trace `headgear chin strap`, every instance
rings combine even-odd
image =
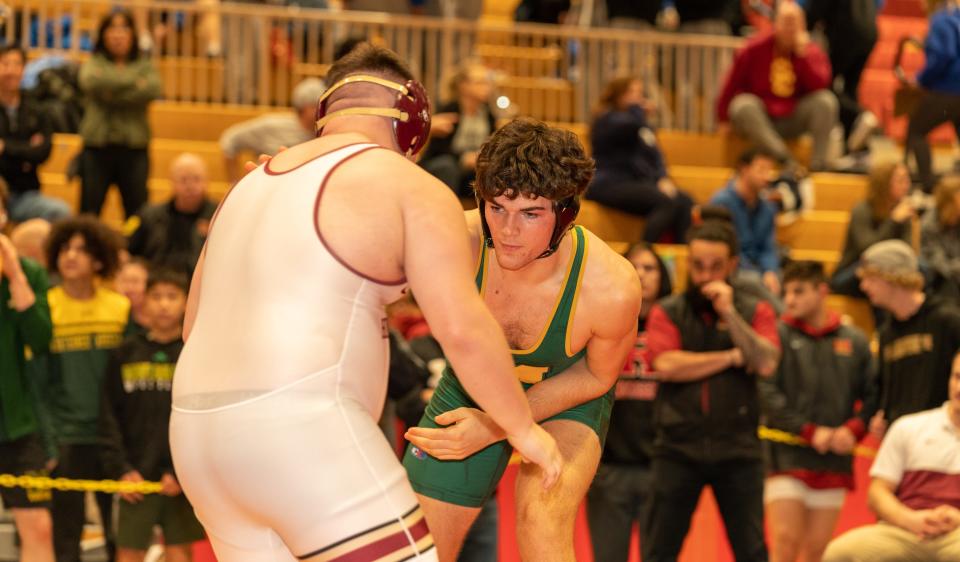
[[[416,81],[410,80],[402,84],[371,75],[358,74],[346,77],[327,89],[319,99],[316,115],[316,129],[318,136],[327,122],[336,117],[346,115],[369,115],[389,117],[393,119],[394,134],[400,150],[408,156],[417,154],[425,145],[429,135],[431,119],[429,100],[423,86]],[[327,100],[334,91],[346,85],[359,82],[373,83],[397,91],[393,107],[353,107],[327,113]]]
[[[574,222],[580,210],[580,203],[578,197],[570,197],[560,201],[554,201],[552,205],[556,220],[554,230],[549,244],[546,250],[539,255],[537,259],[545,258],[556,252],[566,232],[574,226]],[[485,245],[491,249],[495,246],[485,214],[485,200],[478,196],[477,198],[481,221],[482,231]]]

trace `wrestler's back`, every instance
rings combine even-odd
[[[314,219],[322,187],[334,167],[353,156],[360,158],[372,145],[351,145],[324,155],[282,174],[271,173],[267,165],[249,174],[231,191],[216,217],[207,243],[196,319],[178,364],[173,392],[175,407],[201,410],[227,406],[260,396],[314,375],[318,380],[308,388],[328,399],[341,398],[355,399],[374,416],[379,414],[385,392],[388,351],[383,305],[399,297],[401,286],[377,284],[346,268],[322,241]]]

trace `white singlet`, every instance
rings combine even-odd
[[[178,479],[206,528],[220,562],[253,562],[303,559],[360,562],[376,560],[435,559],[432,538],[402,467],[376,424],[384,402],[387,382],[388,348],[384,305],[399,298],[405,282],[377,282],[356,272],[327,247],[316,220],[324,188],[338,165],[377,146],[361,143],[334,150],[284,173],[271,172],[268,164],[250,173],[229,194],[215,217],[206,248],[196,320],[179,360],[174,380],[170,438]]]

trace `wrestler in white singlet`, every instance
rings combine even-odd
[[[177,367],[173,392],[171,443],[178,479],[205,526],[220,561],[263,562],[285,560],[436,560],[432,539],[400,462],[376,425],[387,390],[388,344],[383,306],[399,298],[405,280],[374,280],[357,273],[328,248],[315,221],[325,184],[340,163],[377,147],[372,144],[354,144],[334,150],[282,174],[271,172],[268,164],[249,174],[228,196],[220,208],[208,237],[197,316]]]

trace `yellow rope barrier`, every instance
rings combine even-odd
[[[129,493],[152,494],[159,493],[162,488],[161,483],[148,481],[136,482],[108,480],[91,480],[60,478],[53,478],[42,476],[0,474],[0,487],[10,488],[19,487],[31,490],[48,490],[114,493]]]
[[[779,443],[793,446],[810,447],[809,441],[797,435],[784,431],[763,426],[759,426],[758,433],[760,439]],[[858,445],[854,448],[853,455],[868,458],[874,458],[877,453],[876,449],[862,445]]]

